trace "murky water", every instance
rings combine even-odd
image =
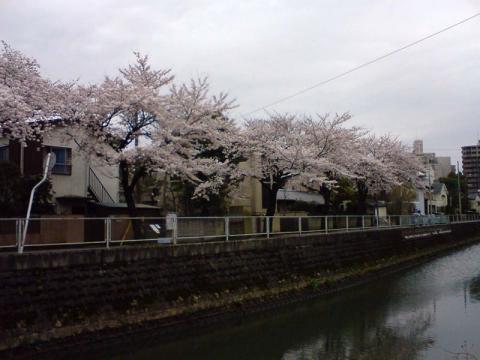
[[[115,359],[229,359],[233,360],[248,359],[401,359],[480,359],[480,245],[476,245],[410,270],[306,304],[283,309],[279,312],[204,335],[157,347],[138,349]]]

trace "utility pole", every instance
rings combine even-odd
[[[432,194],[431,191],[431,186],[430,169],[428,169],[428,188],[427,205],[427,215],[430,215],[430,199]]]
[[[459,163],[457,160],[457,179],[458,195],[458,199],[459,213],[462,214],[461,196],[460,178],[459,169]]]

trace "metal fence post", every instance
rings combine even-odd
[[[225,226],[224,224],[225,232],[225,240],[228,241],[229,241],[229,232],[230,234],[229,227],[229,217],[226,217],[224,218],[225,222]]]
[[[328,233],[328,216],[325,216],[325,233]]]
[[[298,217],[298,227],[299,233],[301,236],[302,232],[302,217]]]
[[[111,235],[111,220],[110,218],[106,218],[105,220],[104,218],[105,232],[105,238],[106,248],[108,248],[110,247]]]
[[[366,216],[362,215],[362,230],[365,230],[365,217]]]
[[[23,220],[21,219],[16,219],[16,240],[17,250],[20,254],[22,252],[21,248],[22,234],[22,224]]]
[[[271,238],[270,237],[270,218],[268,215],[266,218],[266,231],[267,239]]]
[[[376,215],[376,225],[377,229],[378,229],[380,225],[379,224],[379,215]]]
[[[172,242],[175,246],[177,244],[178,224],[178,219],[176,215],[172,217],[172,226],[173,224],[172,232]]]
[[[346,222],[346,230],[348,233],[349,229],[349,216],[347,215],[345,220]]]
[[[19,219],[16,219],[15,226],[15,232],[16,246],[18,249],[19,239]]]

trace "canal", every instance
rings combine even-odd
[[[452,359],[480,359],[480,245],[476,245],[448,255],[407,271],[386,277],[374,282],[293,307],[287,308],[214,331],[208,334],[164,345],[139,349],[111,357],[117,359],[210,359],[228,359],[232,360],[261,359],[423,359],[431,360]]]

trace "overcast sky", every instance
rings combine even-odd
[[[215,91],[227,91],[240,105],[233,114],[240,120],[243,114],[323,80],[470,16],[480,11],[480,0],[387,0],[247,1],[213,0],[209,1],[151,0],[0,0],[0,37],[13,47],[38,60],[44,74],[53,79],[79,79],[83,82],[96,82],[133,60],[132,51],[149,54],[153,65],[159,68],[171,68],[179,82],[194,77],[208,75]],[[459,159],[461,145],[475,144],[480,135],[480,17],[406,51],[269,109],[301,113],[350,112],[354,117],[352,124],[364,126],[377,133],[391,132],[409,144],[416,138],[424,139],[424,150],[452,156],[453,162]]]

